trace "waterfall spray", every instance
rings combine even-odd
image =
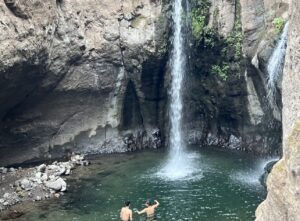
[[[286,52],[286,48],[288,37],[288,22],[287,22],[284,28],[279,41],[278,42],[276,48],[275,48],[271,57],[268,63],[267,69],[268,73],[268,77],[267,82],[268,93],[267,95],[271,105],[274,107],[272,108],[277,108],[278,106],[276,102],[276,87],[280,78],[281,78],[283,71],[285,56]]]
[[[182,129],[182,111],[183,107],[182,96],[182,91],[186,65],[186,55],[184,52],[183,25],[185,21],[182,18],[183,7],[182,6],[182,0],[174,0],[172,16],[173,20],[173,28],[174,32],[172,44],[173,48],[169,61],[172,80],[171,82],[170,95],[170,104],[169,108],[170,124],[170,141],[169,139],[170,151],[169,158],[166,164],[158,174],[161,175],[169,179],[173,180],[192,178],[199,177],[195,176],[195,172],[196,168],[194,164],[194,160],[195,156],[191,154],[187,154],[185,150],[185,144],[183,140]]]

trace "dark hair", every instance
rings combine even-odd
[[[130,205],[130,201],[125,201],[125,206],[129,206]]]
[[[147,203],[150,207],[152,204],[152,200],[151,199],[147,199],[146,201],[146,205]]]

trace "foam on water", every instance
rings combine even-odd
[[[200,155],[195,153],[186,153],[186,152],[179,157],[173,158],[169,158],[168,161],[159,168],[158,172],[155,173],[155,177],[156,176],[167,181],[179,181],[177,180],[186,181],[192,181],[201,179],[203,177],[203,173],[201,168],[200,165]]]

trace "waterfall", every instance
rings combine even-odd
[[[183,26],[184,22],[182,14],[184,10],[182,4],[182,0],[174,0],[173,5],[172,20],[173,18],[173,35],[172,44],[173,48],[171,54],[169,62],[172,80],[171,80],[169,113],[170,121],[170,141],[169,139],[170,151],[169,158],[164,166],[159,173],[160,176],[163,176],[171,180],[186,179],[199,177],[194,170],[197,170],[194,164],[197,157],[195,154],[188,154],[185,150],[185,144],[183,140],[182,129],[182,108],[183,110],[182,94],[183,82],[185,73],[186,61],[186,55],[184,51]]]
[[[180,158],[180,153],[183,148],[184,150],[184,143],[183,143],[181,130],[182,130],[181,124],[182,118],[182,91],[183,81],[185,69],[185,56],[183,51],[184,47],[182,29],[182,13],[183,9],[182,7],[181,0],[175,0],[174,5],[172,17],[174,21],[174,31],[173,48],[171,58],[170,57],[171,75],[172,79],[171,84],[171,89],[170,94],[171,98],[170,107],[170,146],[173,154]]]
[[[276,88],[281,77],[282,76],[285,58],[286,48],[288,37],[288,22],[287,22],[284,28],[280,38],[272,54],[268,63],[267,69],[268,73],[267,85],[268,93],[267,95],[271,105],[274,107],[272,108],[278,108],[278,106],[276,102]]]

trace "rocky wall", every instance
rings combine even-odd
[[[157,0],[108,0],[100,1],[92,0],[82,1],[78,0],[24,1],[6,0],[0,2],[0,84],[1,88],[0,99],[0,165],[60,157],[73,151],[89,153],[116,152],[161,146],[161,131],[163,131],[163,119],[165,94],[164,89],[164,73],[166,61],[168,27],[164,11],[164,2]]]
[[[300,102],[299,98],[300,88],[299,89],[300,81],[299,73],[300,71],[300,63],[299,50],[300,44],[299,39],[300,27],[299,23],[300,15],[300,2],[295,0],[291,1],[292,6],[290,10],[290,24],[288,46],[284,70],[282,91],[283,109],[283,158],[273,167],[272,171],[267,180],[268,193],[267,198],[258,208],[256,212],[256,221],[293,221],[300,220],[300,202],[299,198],[300,190],[299,188],[300,184],[300,147],[299,143],[300,135]]]

